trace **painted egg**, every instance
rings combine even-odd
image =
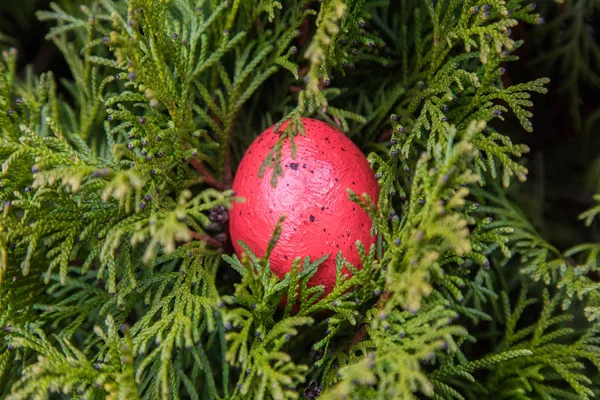
[[[331,254],[320,266],[308,285],[323,285],[327,294],[335,286],[336,266],[335,257],[340,250],[347,261],[360,268],[361,262],[355,241],[360,240],[367,250],[376,239],[370,233],[372,221],[365,211],[357,204],[350,200],[346,189],[350,188],[359,195],[366,193],[376,202],[379,194],[379,186],[367,159],[353,142],[337,129],[319,120],[303,118],[305,133],[295,137],[296,155],[292,159],[291,146],[287,138],[283,144],[281,164],[284,170],[284,176],[279,178],[275,188],[271,183],[272,170],[268,169],[262,177],[258,177],[260,167],[279,138],[272,127],[263,132],[249,147],[238,168],[233,185],[236,195],[244,198],[244,202],[235,202],[230,212],[230,233],[236,254],[241,257],[243,250],[236,241],[242,240],[260,257],[264,256],[270,239],[280,216],[285,215],[281,236],[270,257],[270,265],[273,272],[282,278],[290,271],[294,257],[310,256],[311,262],[326,254]],[[346,268],[342,273],[351,274]]]

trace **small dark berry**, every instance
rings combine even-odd
[[[156,173],[156,170],[155,169],[151,169],[150,172],[150,173],[153,177]]]
[[[113,118],[111,115],[108,115],[107,117],[107,121],[110,122],[112,122]]]
[[[360,21],[359,23],[359,27],[362,29],[364,29],[366,27],[366,23],[364,21]]]
[[[140,210],[144,210],[146,206],[145,201],[144,203],[143,201],[139,203],[139,206]]]
[[[135,80],[136,76],[135,73],[132,72],[128,74],[129,81],[130,80],[132,81]]]
[[[177,33],[173,33],[172,36],[173,39],[178,39],[179,35]]]
[[[401,244],[401,240],[400,238],[396,238],[394,241],[395,246],[396,245],[400,245]]]
[[[16,104],[19,105],[21,105],[23,103],[23,99],[21,98],[17,98],[16,100]]]
[[[145,117],[141,117],[140,119],[139,117],[139,123],[143,125],[147,122],[146,118]]]
[[[382,175],[380,173],[376,173],[375,176],[376,179],[378,180],[382,178]]]
[[[110,41],[109,37],[105,36],[102,38],[102,42],[106,44],[108,44]]]
[[[118,81],[119,80],[121,79],[121,74],[116,74],[115,77]]]

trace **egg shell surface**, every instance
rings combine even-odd
[[[258,177],[260,167],[278,140],[279,134],[271,127],[258,136],[249,147],[238,168],[232,188],[238,196],[244,198],[244,202],[234,202],[229,219],[231,237],[236,254],[241,258],[243,251],[237,240],[243,240],[257,256],[264,257],[277,222],[282,215],[286,215],[280,238],[270,256],[270,266],[272,271],[281,278],[291,269],[293,258],[309,256],[312,262],[325,254],[330,254],[329,258],[323,262],[309,282],[309,286],[324,285],[326,295],[335,286],[336,270],[336,255],[340,250],[347,261],[360,268],[361,262],[355,241],[360,240],[367,251],[376,238],[370,234],[372,222],[367,213],[357,204],[350,200],[346,189],[350,188],[359,195],[366,193],[377,203],[379,186],[367,159],[355,144],[341,132],[329,124],[315,119],[303,118],[305,134],[300,133],[294,138],[297,153],[293,159],[289,138],[283,142],[281,163],[284,170],[284,176],[279,178],[275,188],[271,183],[272,169],[267,169],[262,178]],[[345,267],[342,273],[351,274]]]

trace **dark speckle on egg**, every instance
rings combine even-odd
[[[312,215],[311,214],[309,218],[310,222],[314,222],[315,221],[315,217]]]

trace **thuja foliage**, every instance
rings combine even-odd
[[[532,131],[533,94],[546,94],[547,78],[509,84],[503,77],[523,42],[513,38],[512,28],[545,22],[534,5],[520,0],[324,0],[319,2],[256,0],[84,0],[57,3],[36,16],[52,26],[47,36],[62,53],[71,75],[57,82],[52,72],[18,74],[16,50],[6,48],[0,64],[0,325],[0,393],[10,399],[61,397],[68,398],[315,399],[413,398],[456,399],[592,399],[600,392],[600,337],[599,244],[586,242],[563,252],[545,240],[511,198],[511,189],[527,179],[526,146],[513,142],[505,119],[515,120],[524,131]],[[257,254],[244,243],[245,255],[239,259],[228,244],[226,211],[237,198],[230,189],[234,171],[249,142],[266,127],[291,120],[260,172],[275,185],[280,174],[281,143],[303,133],[301,116],[315,116],[342,128],[366,153],[382,189],[379,201],[349,190],[347,195],[370,214],[377,241],[370,249],[357,242],[363,268],[348,263],[341,252],[313,260],[301,254],[290,255],[291,271],[281,280],[270,271],[268,256],[277,243],[285,215],[271,236],[268,254]],[[331,294],[307,284],[326,257],[336,258],[337,283]],[[598,206],[580,215],[590,225],[600,210]],[[593,63],[571,73],[593,76]]]

